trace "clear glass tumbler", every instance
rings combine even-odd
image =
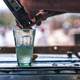
[[[16,29],[14,30],[14,34],[16,49],[17,58],[18,66],[21,67],[27,67],[31,66],[32,58],[33,53],[34,41],[34,34],[35,36],[34,31],[33,29]]]

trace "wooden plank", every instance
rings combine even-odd
[[[34,55],[35,53],[46,54],[44,53],[50,54],[48,53],[54,54],[58,53],[61,54],[65,54],[71,52],[75,53],[76,52],[80,51],[80,46],[48,46],[44,47],[40,46],[42,47],[34,47]],[[15,53],[15,47],[1,47],[0,49],[0,53]]]

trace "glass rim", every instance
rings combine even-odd
[[[13,30],[35,30],[33,29],[23,29],[16,28],[16,29]]]

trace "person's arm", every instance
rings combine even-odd
[[[77,0],[19,0],[23,3],[22,4],[25,8],[27,10],[30,12],[31,12],[43,9],[44,10],[58,11],[63,12],[80,12],[80,0],[75,1]]]

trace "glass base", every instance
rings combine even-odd
[[[18,63],[18,66],[21,67],[31,67],[31,63]]]

